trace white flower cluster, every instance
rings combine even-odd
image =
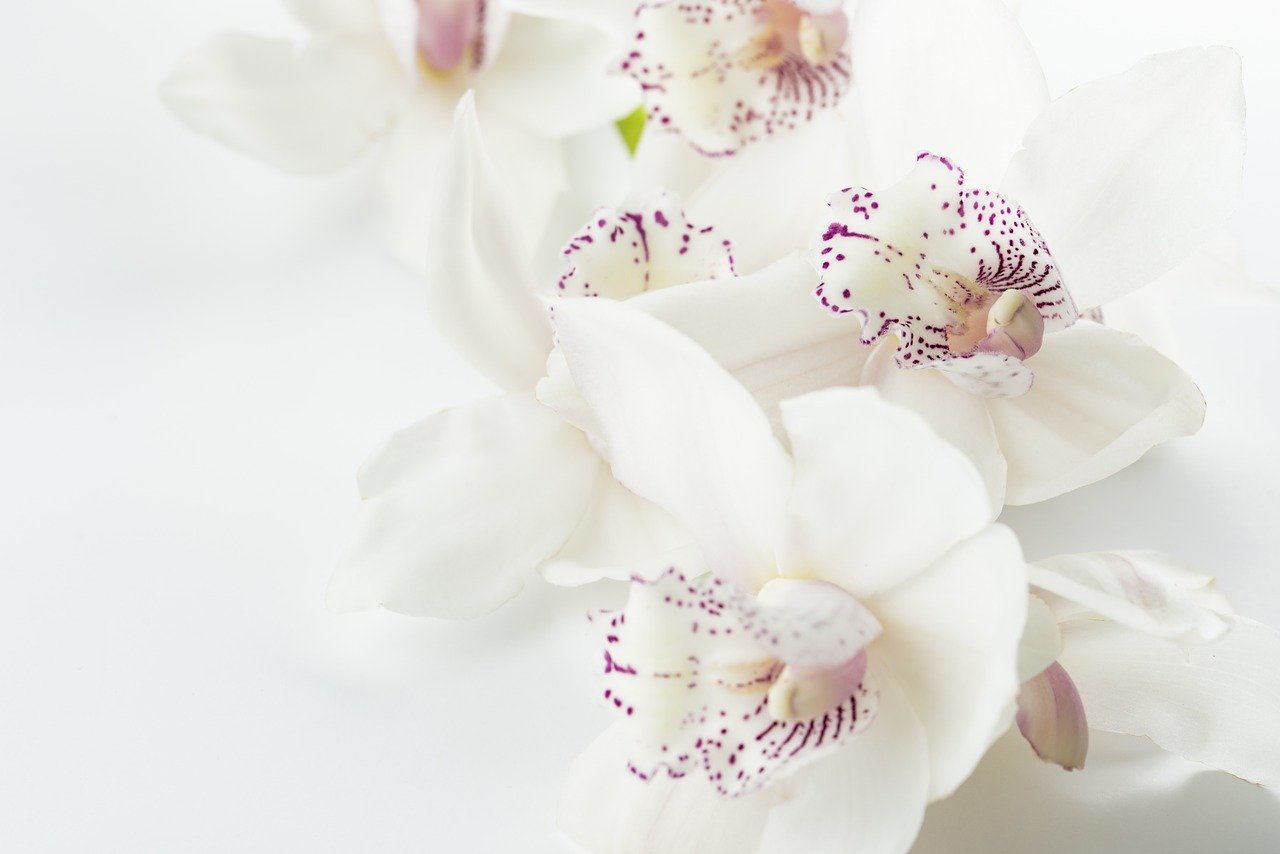
[[[558,821],[566,836],[591,852],[904,852],[915,842],[928,804],[950,797],[998,742],[1016,731],[1042,760],[1087,775],[1090,731],[1125,733],[1263,786],[1280,786],[1280,634],[1232,611],[1208,577],[1154,552],[1085,553],[1027,562],[1014,532],[996,521],[1005,506],[1040,502],[1111,476],[1160,443],[1198,431],[1206,401],[1171,358],[1110,322],[1108,305],[1143,288],[1163,299],[1214,299],[1244,274],[1204,263],[1235,206],[1242,176],[1244,104],[1238,56],[1222,47],[1159,54],[1051,101],[1037,59],[1006,2],[976,0],[287,0],[309,34],[304,44],[225,33],[184,58],[161,89],[167,104],[192,128],[287,169],[310,173],[342,167],[380,138],[397,251],[421,270],[439,333],[501,390],[490,398],[439,413],[392,436],[360,472],[360,529],[329,589],[330,606],[466,619],[499,609],[535,570],[554,585],[629,582],[626,608],[590,615],[602,675],[598,696],[618,718],[570,768]],[[1195,280],[1196,289],[1146,286]]]

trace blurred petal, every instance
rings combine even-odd
[[[631,79],[607,73],[607,69],[621,50],[621,45],[610,40],[598,28],[579,23],[521,15],[512,16],[501,49],[477,85],[483,101],[544,136],[563,137],[610,123],[634,109],[640,102],[640,92]]]
[[[238,33],[222,33],[183,56],[159,88],[162,100],[189,128],[287,171],[302,173],[328,172],[350,162],[391,125],[397,111],[407,96],[407,81],[377,36],[354,39],[316,38],[299,50],[289,41],[260,38]]]
[[[557,301],[554,310],[557,340],[575,384],[596,418],[602,453],[611,461],[615,476],[633,491],[664,508],[689,529],[701,547],[709,568],[753,591],[775,574],[773,547],[780,526],[791,472],[789,459],[772,434],[767,420],[749,393],[693,341],[663,323],[620,302],[580,299]]]
[[[1061,662],[1078,686],[1092,728],[1147,736],[1162,748],[1262,785],[1280,786],[1280,743],[1275,734],[1280,715],[1280,633],[1246,618],[1227,616],[1228,631],[1211,641],[1193,636],[1178,641],[1152,636],[1110,621],[1079,619],[1063,623],[1064,651]]]
[[[378,8],[378,0],[280,0],[296,19],[314,32],[332,34],[379,33],[382,23]]]
[[[853,27],[854,79],[863,100],[879,180],[891,182],[913,167],[917,153],[927,150],[945,154],[964,166],[978,186],[995,187],[1026,128],[1048,101],[1046,84],[1034,52],[1014,18],[998,0],[859,0]]]
[[[400,613],[450,617],[474,617],[494,610],[521,590],[525,576],[560,548],[581,518],[596,482],[600,462],[581,434],[527,394],[510,394],[438,413],[395,435],[362,468],[358,482],[363,500],[355,538],[328,589],[328,605],[338,612],[383,607]]]
[[[1019,647],[1025,624],[1028,600],[1025,567],[1016,537],[1003,526],[993,526],[955,547],[928,570],[867,602],[885,629],[871,651],[900,684],[927,733],[931,770],[930,801],[948,796],[966,779],[990,745],[1013,721],[1015,699],[1019,689],[1018,668]]]
[[[448,94],[433,87],[420,87],[405,105],[395,124],[388,133],[381,152],[380,173],[382,194],[389,213],[389,241],[398,258],[416,271],[425,271],[431,250],[429,242],[432,205],[436,204],[445,184],[437,181],[437,173],[450,146],[456,104]]]
[[[912,411],[885,402],[874,389],[828,389],[783,402],[782,417],[790,438],[795,467],[785,538],[779,548],[781,569],[786,576],[820,578],[840,586],[859,599],[874,595],[908,579],[949,551],[957,542],[982,530],[999,512],[988,502],[985,484],[967,458],[953,446],[943,441]]]
[[[1008,465],[1008,504],[1027,504],[1042,501],[1094,482],[1130,465],[1156,444],[1198,431],[1204,416],[1204,400],[1196,386],[1179,367],[1134,337],[1084,320],[1071,328],[1045,337],[1044,348],[1029,362],[1036,374],[1035,384],[1025,396],[988,401],[988,408]]]
[[[629,31],[634,18],[635,0],[592,0],[588,4],[578,0],[503,0],[503,6],[514,13],[566,20],[587,22],[606,32],[617,34]]]
[[[1213,578],[1186,569],[1167,557],[1156,552],[1124,551],[1063,555],[1040,560],[1028,567],[1032,586],[1055,596],[1055,608],[1060,620],[1083,613],[1099,616],[1145,633],[1167,637],[1179,637],[1193,632],[1208,640],[1225,631],[1226,625],[1219,613],[1231,613],[1224,599],[1215,589]]]
[[[512,214],[523,209],[512,203],[518,197],[507,183],[500,180],[487,154],[473,100],[466,96],[459,106],[455,130],[438,170],[430,244],[423,233],[422,250],[426,253],[428,301],[433,320],[441,335],[491,380],[508,389],[532,388],[543,374],[546,357],[551,349],[551,336],[544,309],[536,296],[528,242]]]
[[[1244,150],[1244,105],[1239,58],[1230,48],[1192,48],[1147,58],[1122,74],[1078,87],[1055,101],[1031,127],[1001,189],[1033,212],[1082,308],[1103,304],[1153,280],[1173,268],[1213,236],[1235,208],[1240,188]]]

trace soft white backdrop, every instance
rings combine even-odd
[[[288,32],[293,25],[269,0],[10,3],[0,30],[0,746],[0,851],[559,851],[552,813],[566,762],[607,720],[589,701],[596,661],[577,641],[586,597],[533,584],[511,608],[476,624],[449,624],[378,614],[332,617],[323,608],[324,585],[356,501],[352,472],[381,436],[433,410],[486,392],[485,384],[438,341],[427,320],[418,283],[381,251],[377,205],[358,166],[328,183],[293,180],[188,133],[160,109],[153,89],[179,52],[221,26]],[[1201,435],[1161,450],[1112,480],[1042,506],[1007,513],[1031,556],[1104,547],[1155,547],[1215,572],[1243,610],[1280,624],[1280,456],[1277,452],[1280,358],[1272,343],[1280,310],[1184,306],[1176,317],[1183,363],[1201,383],[1211,407]],[[1145,52],[1200,43],[1232,43],[1244,54],[1252,147],[1241,226],[1254,272],[1270,278],[1280,179],[1280,66],[1274,14],[1257,0],[1027,0],[1023,21],[1044,58],[1053,91],[1124,68]],[[1274,851],[1280,836],[1276,801],[1250,786],[1143,753],[1142,763],[1164,788],[1138,795],[1109,757],[1132,746],[1103,743],[1089,771],[1070,777],[1030,762],[1002,797],[1019,824],[1003,831],[1003,850]],[[965,814],[963,800],[933,815],[921,849],[947,852],[993,831]],[[966,798],[993,781],[985,768]]]

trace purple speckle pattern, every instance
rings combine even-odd
[[[687,221],[676,194],[660,190],[632,200],[621,208],[599,210],[585,227],[570,240],[562,252],[566,267],[557,284],[557,293],[563,296],[625,298],[671,285],[734,276],[733,245],[712,226],[698,225]]]
[[[627,720],[637,738],[627,770],[643,781],[662,773],[675,778],[701,772],[722,795],[734,797],[755,791],[803,764],[828,753],[872,722],[879,695],[864,682],[847,698],[819,717],[797,721],[774,721],[767,709],[767,692],[785,665],[776,655],[782,640],[777,634],[795,627],[764,618],[755,598],[710,575],[693,581],[674,567],[652,582],[633,580],[631,597],[624,611],[597,613],[591,619],[602,641],[604,668],[603,701]]]
[[[885,193],[847,187],[828,201],[834,217],[810,250],[810,258],[822,279],[815,293],[822,306],[834,313],[856,313],[863,319],[862,341],[870,345],[893,333],[898,339],[896,362],[901,368],[941,368],[951,380],[972,393],[995,398],[1023,394],[1031,387],[1032,372],[1021,360],[995,353],[980,353],[960,342],[981,337],[982,330],[968,327],[985,325],[985,311],[1007,289],[1026,293],[1044,319],[1047,333],[1073,324],[1079,315],[1047,244],[1021,208],[993,191],[968,188],[963,170],[944,157],[922,154],[910,175]]]
[[[648,0],[637,7],[633,42],[620,67],[642,86],[650,128],[680,133],[694,147],[706,156],[729,156],[750,143],[807,123],[819,112],[836,106],[849,88],[851,73],[848,51],[843,47],[829,59],[814,65],[805,59],[796,42],[794,30],[802,11],[787,0]]]

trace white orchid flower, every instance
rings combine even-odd
[[[688,537],[661,511],[617,484],[583,432],[535,399],[535,385],[544,374],[553,345],[544,299],[599,297],[622,299],[691,281],[734,275],[734,247],[717,228],[686,218],[676,197],[663,191],[638,194],[615,209],[602,210],[567,241],[561,276],[538,283],[531,254],[517,234],[510,194],[487,157],[474,99],[467,95],[459,106],[456,130],[444,156],[432,225],[435,237],[426,278],[431,313],[447,340],[505,393],[440,413],[392,436],[361,470],[359,483],[363,501],[354,540],[329,588],[329,604],[338,611],[380,606],[406,613],[456,617],[476,616],[496,608],[519,591],[526,575],[537,567],[558,583],[571,584],[659,569],[683,553]]]
[[[1022,671],[1027,680],[1020,701],[1018,726],[1042,758],[1069,767],[1083,766],[1089,729],[1148,737],[1163,749],[1261,785],[1280,788],[1280,743],[1274,732],[1280,717],[1280,632],[1234,613],[1209,577],[1187,570],[1167,557],[1149,551],[1064,555],[1034,563],[1029,569],[1034,595],[1024,645]]]
[[[483,108],[507,183],[521,194],[527,225],[541,226],[566,183],[566,169],[559,140],[606,125],[633,108],[638,98],[630,81],[604,74],[616,51],[616,35],[588,5],[530,0],[285,0],[288,8],[308,32],[303,44],[233,32],[221,33],[182,58],[161,87],[164,102],[191,128],[282,169],[303,174],[331,172],[353,161],[377,140],[383,140],[381,175],[392,217],[393,241],[398,252],[415,266],[422,265],[431,186],[459,96],[473,88]]]
[[[703,832],[680,842],[627,823],[634,806],[675,799],[674,806],[713,826],[737,820],[736,797],[769,816],[750,824],[778,850],[835,851],[860,838],[868,851],[907,850],[928,801],[945,796],[962,782],[992,742],[1011,722],[1026,601],[1026,571],[1016,539],[993,519],[983,482],[964,455],[940,439],[912,412],[883,402],[873,389],[830,389],[785,402],[781,409],[791,447],[786,451],[753,396],[693,341],[628,305],[606,301],[567,301],[553,308],[560,350],[594,417],[618,480],[674,515],[691,531],[712,574],[695,581],[675,568],[653,581],[636,580],[625,611],[596,616],[605,662],[604,698],[620,715],[619,727],[577,764],[560,816],[567,834],[592,850],[755,850],[731,829],[714,842]],[[631,786],[639,787],[636,804],[615,802]]]

